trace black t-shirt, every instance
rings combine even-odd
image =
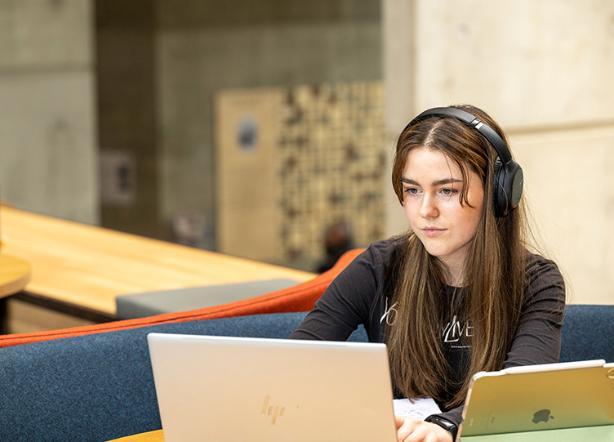
[[[289,338],[298,339],[328,340],[335,341],[345,340],[362,323],[371,342],[384,342],[387,328],[395,323],[395,305],[393,300],[395,273],[400,271],[399,262],[405,240],[398,237],[374,243],[351,263],[331,284],[312,310]],[[525,365],[559,362],[560,338],[565,300],[564,281],[555,263],[538,255],[530,255],[527,261],[527,285],[518,328],[502,368]],[[446,306],[445,319],[441,325],[442,348],[450,369],[447,381],[446,399],[450,398],[457,392],[466,376],[470,356],[471,326],[455,308],[462,303],[463,289],[446,286],[441,294],[442,305]],[[443,416],[460,425],[462,410],[462,406],[444,411]],[[396,396],[399,389],[394,387]]]

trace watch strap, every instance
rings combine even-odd
[[[431,415],[424,419],[426,423],[427,422],[435,424],[441,427],[446,430],[452,434],[452,439],[455,440],[458,432],[458,428],[457,424],[450,420],[440,415]]]

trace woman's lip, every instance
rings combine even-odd
[[[422,230],[426,236],[431,237],[435,237],[440,235],[447,229],[435,228],[424,228]]]

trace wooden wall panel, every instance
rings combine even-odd
[[[248,91],[229,91],[219,95],[216,100],[216,161],[217,183],[217,230],[218,250],[224,253],[270,262],[278,261],[281,253],[278,235],[280,216],[277,208],[280,192],[277,176],[279,156],[276,154],[279,135],[279,117],[282,100],[282,93],[280,89],[261,89]]]

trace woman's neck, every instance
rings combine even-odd
[[[462,287],[464,284],[464,259],[450,259],[453,257],[446,257],[446,259],[441,259],[444,267],[445,272],[444,273],[445,283],[450,286],[457,287]]]
[[[446,285],[454,287],[459,288],[464,286],[464,282],[462,276],[454,276],[450,274],[445,275],[446,281]]]

